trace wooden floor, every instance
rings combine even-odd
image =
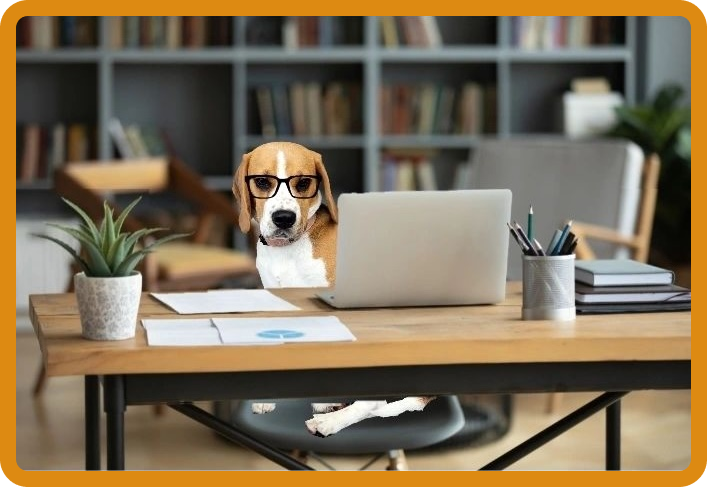
[[[39,364],[40,353],[33,333],[22,333],[17,335],[17,429],[16,456],[19,467],[26,470],[83,469],[83,379],[76,377],[50,379],[42,396],[35,400],[30,392]],[[126,468],[141,470],[276,470],[280,467],[225,440],[172,410],[166,410],[162,416],[155,416],[151,407],[129,407],[126,416]],[[622,468],[630,470],[683,470],[689,465],[691,456],[691,391],[646,391],[629,394],[622,402]],[[519,395],[515,397],[511,431],[506,436],[490,445],[457,449],[441,453],[408,453],[408,463],[412,470],[458,470],[477,469],[592,398],[597,394],[563,394],[557,411],[551,414],[546,411],[548,395]],[[602,469],[604,460],[604,415],[600,413],[513,465],[512,470],[587,470]],[[365,457],[334,457],[326,459],[338,469],[356,469],[367,461]],[[381,469],[384,463],[380,461],[371,468]],[[313,460],[312,467],[322,467]]]

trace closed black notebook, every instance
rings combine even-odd
[[[691,310],[691,301],[684,301],[680,302],[637,303],[606,303],[590,304],[576,303],[576,312],[579,314],[600,314],[623,313],[665,312],[672,311],[687,311]]]

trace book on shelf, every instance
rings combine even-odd
[[[395,18],[392,16],[379,16],[379,22],[381,33],[381,38],[385,47],[392,48],[397,48],[400,44],[400,42],[397,30]]]
[[[575,265],[575,281],[593,286],[631,286],[672,284],[674,280],[674,273],[669,270],[648,264],[629,259],[598,259],[594,260],[576,260]]]
[[[387,149],[382,155],[381,178],[382,190],[386,191],[438,190],[438,188],[434,165],[431,159],[434,151],[423,149]]]
[[[26,183],[34,181],[37,177],[39,168],[41,154],[41,128],[39,124],[35,123],[28,123],[22,129],[23,133],[22,150],[17,176],[18,180]]]
[[[275,121],[275,117],[272,94],[270,88],[267,86],[260,86],[256,88],[256,97],[262,135],[267,136],[273,136],[277,135]]]
[[[648,302],[657,302],[670,301],[674,302],[691,300],[691,293],[689,289],[673,284],[630,286],[592,286],[577,282],[575,284],[575,300],[579,303],[625,303]]]
[[[86,161],[90,159],[92,154],[91,148],[90,131],[88,125],[80,123],[73,123],[68,126],[67,135],[67,157],[66,162]]]
[[[114,117],[109,120],[108,125],[108,130],[110,135],[117,150],[119,157],[125,159],[131,159],[135,157],[130,141],[129,141],[125,130],[120,120]]]

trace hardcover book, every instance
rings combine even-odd
[[[618,286],[672,284],[675,276],[672,271],[655,266],[628,259],[598,259],[596,260],[578,260],[575,264],[575,281],[595,286]]]

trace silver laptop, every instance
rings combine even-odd
[[[487,190],[374,192],[359,194],[342,194],[338,200],[339,218],[335,288],[318,296],[327,303],[338,308],[458,305],[495,303],[504,300],[509,238],[507,225],[511,210],[511,191],[506,189]]]

